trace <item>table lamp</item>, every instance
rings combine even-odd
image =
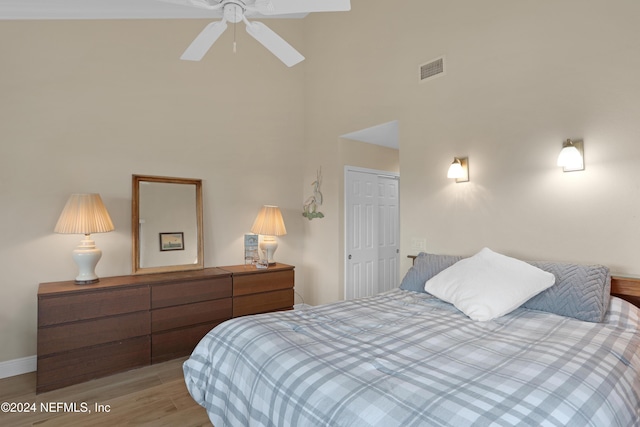
[[[263,235],[263,239],[259,246],[261,250],[265,253],[266,258],[269,265],[275,265],[275,261],[273,260],[273,256],[277,248],[278,244],[275,236],[279,236],[286,235],[286,230],[280,209],[276,206],[264,205],[259,212],[251,228],[251,232],[256,234]]]
[[[79,269],[79,273],[75,280],[75,284],[88,284],[97,283],[99,279],[95,272],[95,267],[101,258],[102,252],[91,238],[90,234],[114,231],[114,226],[99,194],[71,194],[62,212],[54,229],[55,233],[70,234],[85,234],[84,238],[73,252],[73,258]]]

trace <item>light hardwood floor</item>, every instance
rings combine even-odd
[[[0,380],[0,402],[14,402],[18,404],[35,404],[36,412],[22,413],[8,413],[0,412],[0,425],[4,427],[13,426],[68,426],[178,426],[185,427],[212,426],[204,409],[193,400],[186,389],[182,373],[183,358],[130,371],[37,395],[35,393],[35,373],[30,373]],[[60,413],[42,411],[41,402],[54,409],[59,405],[76,403],[78,411],[81,411],[83,401],[90,412],[64,412],[64,406],[60,406]],[[96,404],[110,407],[108,412],[96,412]]]

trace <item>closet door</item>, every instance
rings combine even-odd
[[[399,245],[399,204],[398,191],[399,177],[386,172],[346,168],[345,173],[345,277],[345,299],[350,299],[368,296],[398,287]]]

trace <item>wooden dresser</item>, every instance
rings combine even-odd
[[[294,304],[294,267],[289,265],[277,263],[275,266],[271,266],[267,269],[258,269],[252,265],[243,265],[220,267],[222,269],[233,274],[233,318],[245,315],[292,309]]]
[[[204,277],[200,277],[163,283],[157,283],[150,286],[151,294],[151,363],[156,363],[187,355],[191,353],[195,346],[206,333],[218,324],[232,317],[232,281],[231,274],[219,269],[205,269],[213,274]]]
[[[148,364],[150,351],[150,290],[148,285],[142,284],[134,277],[103,278],[98,284],[85,286],[75,285],[73,281],[41,284],[38,291],[37,393],[50,390],[116,372]]]
[[[73,281],[40,283],[38,294],[38,322],[37,393],[43,392],[142,366],[188,355],[203,336],[217,324],[236,316],[291,309],[293,304],[294,267],[282,263],[264,270],[242,265],[182,272],[124,276],[101,278],[99,283],[88,285],[75,285]]]

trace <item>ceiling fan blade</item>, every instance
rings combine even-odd
[[[316,12],[348,11],[351,9],[350,0],[256,0],[256,7],[262,15],[289,14]]]
[[[290,68],[305,59],[302,55],[276,33],[261,22],[252,22],[246,21],[246,26],[247,32]]]
[[[180,59],[194,61],[200,61],[207,52],[224,31],[227,29],[226,19],[221,21],[218,21],[208,24],[194,40],[181,56]]]
[[[158,0],[162,2],[174,4],[205,9],[211,10],[215,10],[222,9],[222,4],[211,5],[208,1],[204,0]]]

